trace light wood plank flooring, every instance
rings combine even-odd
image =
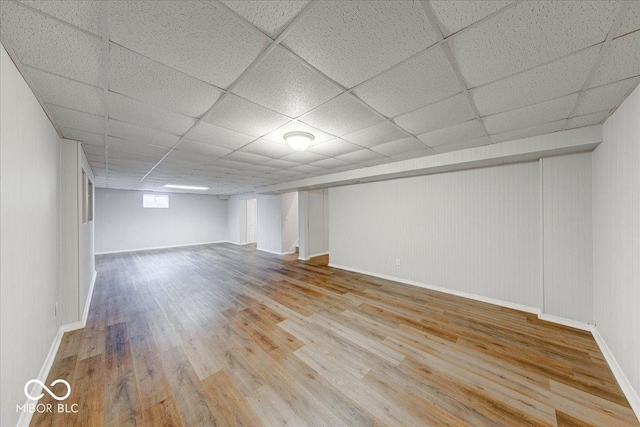
[[[610,426],[639,425],[590,334],[540,321],[533,315],[436,292],[326,267],[327,257],[306,262],[256,251],[253,247],[222,244],[175,249],[97,256],[98,276],[86,329],[66,333],[47,382],[66,378],[73,388],[67,403],[78,403],[78,414],[35,414],[31,425],[80,426],[281,426],[402,426],[445,425]],[[46,394],[41,403],[55,403]]]

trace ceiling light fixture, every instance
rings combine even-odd
[[[283,137],[289,146],[293,149],[297,151],[303,151],[309,148],[310,145],[314,138],[313,134],[306,132],[297,131],[293,132],[286,133]]]
[[[189,190],[207,190],[210,188],[208,187],[189,186],[168,184],[163,187],[165,188],[180,189]]]

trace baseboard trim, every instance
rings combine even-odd
[[[41,383],[45,384],[61,343],[63,336],[69,326],[73,328],[68,330],[78,329],[74,326],[70,326],[82,322],[74,322],[76,323],[61,326],[58,331],[52,343],[49,351],[37,378]],[[17,427],[28,427],[34,414],[33,412],[22,412],[18,420]],[[31,395],[36,395],[40,394],[43,387],[36,383],[31,391]],[[27,399],[25,403],[28,405],[37,403],[37,400]]]
[[[122,253],[133,252],[153,250],[164,249],[178,248],[183,247],[196,246],[214,244],[226,243],[230,243],[239,244],[224,240],[219,241],[214,241],[208,242],[194,243],[175,245],[163,246],[143,248],[131,249],[122,250],[108,251],[96,252],[95,255],[100,255]]]
[[[321,256],[326,255],[330,254],[329,253],[327,250],[326,252],[324,252],[313,254],[309,256],[309,259],[312,258]]]
[[[541,320],[553,323],[562,325],[576,329],[591,332],[595,329],[595,325],[574,320],[557,316],[544,313],[542,313],[537,316]]]
[[[93,293],[97,276],[97,272],[95,269],[93,272],[92,279],[89,290],[87,295],[87,299],[85,303],[85,308],[84,308],[81,322],[83,327],[87,326],[86,325],[87,320],[90,307]]]
[[[592,334],[613,374],[629,403],[639,422],[640,420],[640,396],[633,387],[621,368],[616,359],[596,327],[593,327]]]
[[[442,287],[430,285],[420,282],[366,271],[349,267],[342,266],[338,264],[329,263],[329,267],[336,268],[361,274],[369,275],[375,277],[432,290],[483,302],[508,308],[535,314],[540,315],[540,310],[537,308],[511,302],[478,295],[461,291],[454,290]]]
[[[249,242],[243,243],[235,242],[227,240],[219,243],[228,243],[240,246],[243,246],[248,245],[256,242]]]
[[[266,249],[257,247],[256,249],[260,251],[272,254],[278,255],[280,256],[295,253],[293,252],[279,252],[273,251]]]

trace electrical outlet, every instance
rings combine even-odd
[[[401,265],[401,263],[400,259],[396,259],[396,265],[399,266]]]

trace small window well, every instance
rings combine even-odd
[[[170,196],[166,195],[143,194],[143,208],[169,208],[169,197]]]

